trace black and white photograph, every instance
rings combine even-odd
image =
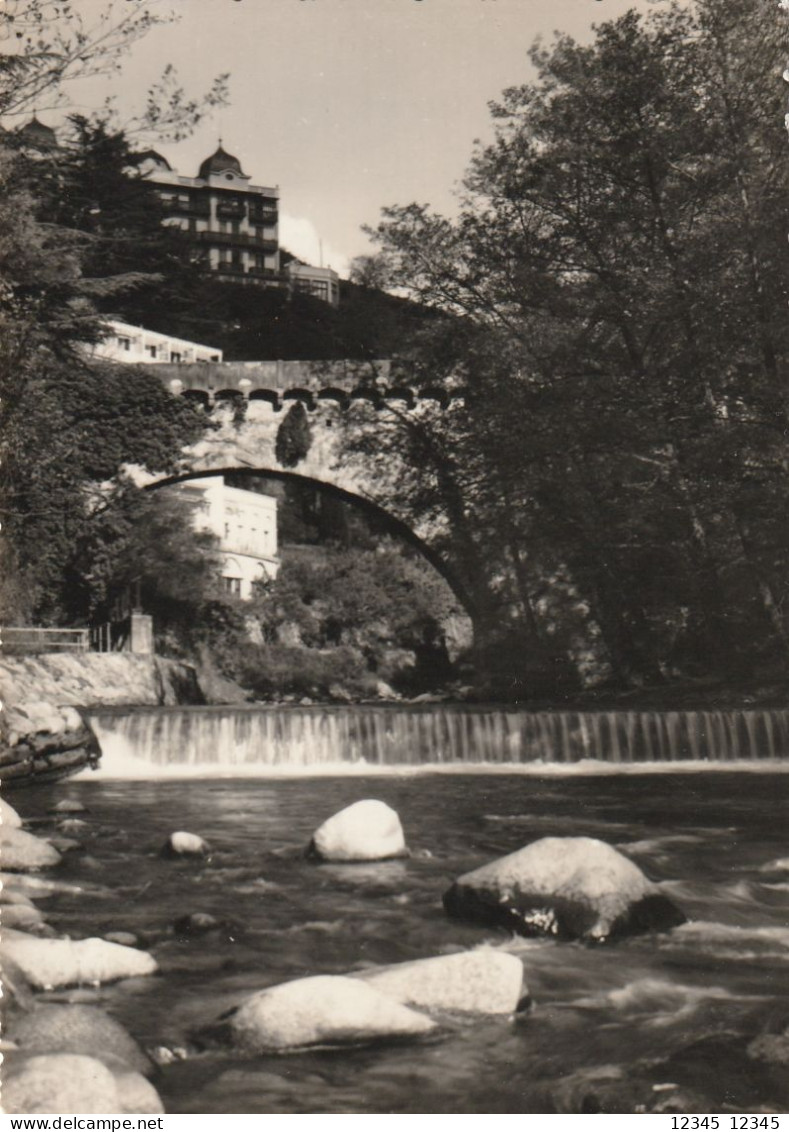
[[[186,1129],[185,1117],[506,1114],[536,1119],[657,1115],[661,1132],[789,1132],[789,846],[786,835],[789,751],[789,0],[2,0],[0,10],[0,754],[3,1113],[120,1116],[127,1124],[51,1124],[52,1128]]]

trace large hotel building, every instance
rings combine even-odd
[[[333,269],[308,265],[292,258],[283,266],[279,243],[279,187],[255,185],[243,170],[238,159],[224,150],[220,144],[215,153],[201,163],[196,177],[181,176],[155,149],[138,154],[137,165],[140,176],[156,188],[165,211],[165,223],[176,225],[191,236],[212,272],[229,281],[284,287],[310,294],[334,305],[339,304],[339,278]]]

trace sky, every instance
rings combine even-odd
[[[549,43],[556,29],[589,42],[593,23],[617,17],[631,7],[647,12],[651,0],[170,0],[111,0],[117,4],[150,4],[153,10],[171,9],[179,16],[175,24],[156,28],[134,46],[119,77],[72,85],[71,98],[84,109],[96,108],[107,95],[115,96],[122,119],[141,109],[146,91],[167,64],[174,64],[189,94],[205,91],[216,74],[230,72],[230,105],[204,121],[190,139],[179,144],[153,143],[181,174],[195,176],[200,161],[215,149],[220,135],[225,149],[237,156],[255,184],[280,187],[280,244],[309,262],[328,264],[344,275],[352,257],[372,251],[361,225],[376,223],[382,206],[418,201],[449,215],[456,206],[455,192],[471,157],[475,140],[493,137],[488,105],[505,88],[533,78],[527,50],[538,36]],[[74,6],[88,23],[107,0],[74,0]]]

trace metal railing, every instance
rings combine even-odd
[[[92,626],[90,630],[90,648],[96,652],[104,652],[127,651],[129,636],[129,617]]]
[[[7,655],[25,655],[58,652],[75,652],[82,653],[90,650],[89,629],[64,629],[21,627],[1,627],[0,632],[0,653]]]

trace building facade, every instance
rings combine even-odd
[[[106,320],[111,332],[104,340],[90,348],[90,356],[128,364],[222,362],[223,358],[222,350],[128,324],[117,320]]]
[[[196,530],[209,532],[217,538],[222,559],[222,585],[227,592],[246,601],[253,597],[253,583],[264,578],[276,578],[279,568],[277,529],[277,500],[269,496],[228,486],[220,476],[189,480],[178,486],[193,510],[193,522]]]
[[[220,144],[215,153],[203,161],[196,177],[185,177],[177,173],[157,150],[149,150],[137,155],[138,174],[156,189],[165,212],[165,223],[176,226],[189,234],[207,267],[221,277],[234,281],[279,285],[281,277],[278,228],[279,218],[279,188],[251,184],[251,179],[242,169],[238,159],[224,150]]]
[[[317,267],[303,263],[294,259],[288,263],[285,270],[291,289],[300,293],[307,294],[338,307],[340,300],[339,276],[331,268]]]
[[[279,244],[279,188],[254,185],[236,157],[226,152],[220,144],[215,153],[203,161],[195,178],[185,177],[177,173],[157,150],[149,150],[137,155],[138,174],[156,189],[165,210],[165,223],[175,225],[190,236],[208,268],[220,277],[232,281],[284,288],[311,295],[335,306],[340,302],[339,276],[331,268],[316,267],[292,258],[283,268]]]
[[[141,177],[156,192],[164,210],[164,223],[179,228],[188,235],[205,266],[218,277],[228,281],[271,286],[310,295],[336,307],[340,301],[339,275],[329,267],[316,267],[291,258],[283,265],[279,242],[279,187],[252,184],[237,158],[225,151],[220,142],[216,151],[202,162],[195,177],[183,176],[173,169],[165,157],[153,148],[137,154],[128,174]],[[12,133],[15,141],[33,156],[45,156],[60,148],[56,132],[35,118]]]

